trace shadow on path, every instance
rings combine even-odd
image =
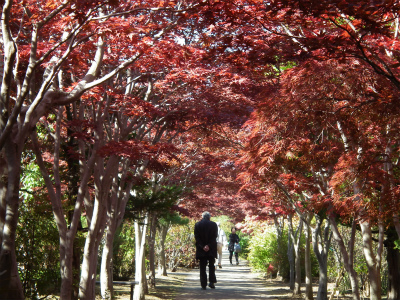
[[[201,290],[199,275],[199,269],[195,269],[190,272],[186,273],[184,286],[179,291],[175,300],[204,299],[222,299],[226,300],[241,299],[245,300],[250,299],[275,299],[290,298],[290,290],[288,286],[284,284],[270,283],[258,276],[258,274],[252,273],[246,261],[240,260],[240,265],[230,265],[228,258],[229,255],[227,251],[223,252],[222,269],[217,267],[216,272],[217,280],[216,289],[207,288],[206,290]],[[207,274],[208,276],[208,267]]]

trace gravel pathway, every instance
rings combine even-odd
[[[217,267],[216,272],[217,281],[216,288],[212,289],[207,286],[206,290],[201,289],[199,277],[199,270],[195,269],[190,272],[186,273],[185,282],[184,286],[179,290],[179,294],[174,300],[206,299],[210,300],[219,299],[229,300],[238,299],[248,300],[253,299],[287,299],[290,294],[290,288],[286,285],[278,286],[263,279],[257,274],[251,272],[249,267],[247,261],[241,260],[239,265],[230,265],[228,257],[228,251],[223,252],[222,269]],[[208,276],[208,267],[207,274]]]

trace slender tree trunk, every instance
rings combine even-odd
[[[155,280],[156,276],[155,265],[155,240],[157,225],[157,215],[154,213],[151,214],[150,228],[148,237],[149,251],[149,258],[150,278],[149,283],[151,287],[155,288]]]
[[[113,248],[114,238],[118,228],[121,226],[127,203],[133,183],[133,181],[129,180],[127,175],[129,170],[130,162],[126,159],[122,164],[120,171],[113,179],[110,200],[110,205],[108,206],[107,217],[107,227],[105,235],[105,242],[103,250],[100,272],[100,276],[101,294],[103,299],[111,299],[113,296]]]
[[[351,231],[351,237],[348,243],[349,247],[348,251],[347,251],[342,237],[338,229],[335,218],[331,215],[329,218],[332,232],[333,236],[337,243],[341,252],[343,260],[343,264],[347,273],[348,273],[352,289],[352,296],[353,300],[360,300],[360,296],[359,291],[357,274],[354,268],[353,256],[355,239],[356,226],[356,222],[353,220],[353,225]]]
[[[63,232],[60,236],[60,258],[61,280],[60,299],[65,300],[72,299],[73,289],[73,279],[74,275],[72,265],[73,267],[73,242],[68,237],[67,232]]]
[[[134,300],[145,300],[145,289],[144,285],[146,284],[145,277],[143,274],[143,270],[145,246],[145,240],[146,240],[145,236],[147,228],[148,217],[147,214],[143,221],[143,225],[139,224],[139,220],[135,220],[135,276],[135,280],[139,283],[135,285],[134,294]]]
[[[321,233],[321,229],[323,220],[318,216],[316,216],[316,226],[313,230],[313,246],[314,252],[317,258],[319,267],[319,284],[317,296],[317,300],[328,300],[328,272],[327,268],[328,264],[328,255],[332,236],[329,232],[329,222],[327,219],[325,228],[323,236]]]
[[[115,186],[112,184],[116,182],[113,180],[117,177],[119,164],[120,159],[115,155],[111,155],[106,162],[103,158],[99,157],[96,159],[96,163],[94,171],[95,191],[95,197],[93,209],[91,216],[88,234],[86,239],[83,257],[79,295],[80,300],[92,300],[95,296],[95,287],[97,267],[99,247],[105,228],[110,221],[109,208],[114,205],[112,197],[116,197]],[[100,143],[104,142],[104,139],[102,138],[103,132],[98,133]]]
[[[284,218],[280,216],[281,220],[282,221],[279,221],[279,217],[276,216],[274,217],[274,221],[277,237],[277,252],[280,253],[281,246],[280,245],[283,235],[284,222]],[[278,265],[276,266],[277,270],[277,278],[282,278],[281,273],[282,275],[281,265]]]
[[[142,260],[142,274],[141,278],[143,290],[144,294],[147,295],[149,294],[149,290],[148,285],[146,274],[146,259],[145,255],[143,255]]]
[[[351,284],[352,290],[352,295],[354,300],[359,300],[360,298],[357,275],[354,269],[353,251],[355,242],[356,222],[354,219],[353,221],[351,233],[351,237],[348,243],[348,251],[347,251],[343,241],[342,237],[339,232],[334,215],[330,215],[329,219],[330,219],[333,236],[337,243],[342,254],[344,266],[349,276]],[[337,128],[341,136],[346,153],[351,150],[357,151],[358,155],[357,159],[361,153],[361,149],[356,146],[356,143],[347,137],[345,131],[341,122],[337,121]],[[354,190],[354,194],[357,194],[358,192]],[[356,187],[356,184],[353,186]]]
[[[386,258],[388,266],[387,298],[389,300],[400,300],[400,253],[398,249],[396,249],[394,241],[400,237],[400,227],[398,211],[394,209],[392,213],[393,221],[393,226],[388,228],[386,231],[387,233],[387,239],[383,243],[387,249],[387,254]],[[396,187],[394,180],[393,165],[393,161],[392,157],[393,151],[391,141],[389,141],[385,150],[385,154],[387,158],[384,161],[385,180],[382,188],[381,195],[385,195],[394,188]],[[398,199],[394,199],[395,203]],[[397,36],[397,31],[395,32],[396,36]],[[398,24],[398,19],[396,19],[396,20]]]
[[[51,179],[44,164],[35,133],[31,135],[33,150],[35,151],[37,163],[40,169],[47,188],[50,200],[51,200],[54,218],[56,222],[59,235],[60,263],[61,282],[60,299],[64,300],[77,299],[73,292],[73,288],[74,278],[79,277],[79,274],[73,274],[77,269],[73,269],[74,264],[78,263],[74,259],[75,251],[74,243],[77,231],[80,224],[81,209],[81,205],[94,162],[95,154],[89,159],[87,164],[83,163],[86,167],[80,179],[80,183],[76,193],[76,200],[74,204],[74,210],[67,211],[69,228],[68,229],[62,202],[61,184],[59,177],[59,153],[57,149],[60,145],[60,126],[62,114],[62,110],[60,110],[56,128],[54,162],[53,168],[54,172],[54,183]],[[77,267],[80,271],[80,262]]]
[[[18,221],[19,193],[21,166],[21,155],[16,145],[10,140],[6,142],[5,149],[0,153],[5,154],[7,170],[3,167],[6,173],[1,174],[2,178],[2,182],[7,182],[7,187],[3,184],[2,195],[1,199],[2,203],[0,220],[2,229],[1,234],[0,264],[0,299],[5,300],[24,299],[23,287],[18,272],[16,257],[15,238]]]
[[[300,249],[300,245],[298,244],[296,245],[295,246],[295,286],[293,292],[294,295],[300,295],[301,293],[301,264]]]
[[[159,257],[158,266],[158,275],[163,276],[167,276],[166,258],[165,255],[165,242],[167,234],[169,229],[169,225],[164,225],[161,227],[160,234],[160,249],[158,257]]]
[[[292,221],[292,216],[288,216],[288,221],[289,231],[293,245],[294,249],[295,259],[295,273],[294,284],[293,295],[300,295],[301,293],[301,271],[300,244],[301,236],[303,224],[303,220],[301,218],[299,221],[298,227],[295,233],[293,228]]]
[[[400,239],[400,226],[398,210],[394,209],[392,213],[393,222],[393,226],[387,229],[387,238],[384,243],[387,249],[387,256],[386,258],[388,266],[387,298],[389,300],[400,300],[400,254],[399,250],[395,246],[395,240]],[[388,144],[385,150],[385,154],[387,158],[384,163],[384,171],[387,172],[386,179],[383,186],[381,195],[383,195],[397,186],[394,181],[393,166],[392,154],[393,150],[391,143]],[[397,198],[393,200],[397,203]],[[396,36],[397,36],[397,31],[395,32]],[[398,24],[398,19],[396,19],[396,20]]]
[[[393,223],[396,230],[398,236],[400,237],[400,223],[399,219],[400,221],[399,214],[396,212],[394,212],[393,215]]]
[[[105,234],[105,243],[103,247],[100,273],[100,277],[101,295],[103,299],[112,299],[113,293],[113,250],[113,244],[115,232],[108,227]]]
[[[372,242],[372,235],[371,226],[369,222],[365,221],[360,223],[362,234],[364,255],[365,257],[368,269],[368,275],[370,287],[370,300],[381,300],[381,286],[380,271],[378,267],[377,268],[377,263],[376,258],[374,254]]]
[[[85,244],[83,258],[81,275],[79,295],[79,299],[84,300],[91,300],[95,298],[95,291],[96,271],[97,267],[98,251],[101,239],[103,235],[105,225],[106,213],[105,209],[104,204],[100,203],[99,199],[96,199],[95,202],[94,211],[92,219],[90,223],[89,229]]]
[[[100,274],[100,284],[101,294],[103,299],[111,299],[113,296],[113,244],[116,231],[119,225],[117,220],[118,188],[117,180],[118,179],[114,178],[111,191],[110,202],[107,213],[107,226],[105,232],[105,242],[103,246],[102,257],[101,261]]]
[[[73,208],[76,205],[79,192],[80,180],[80,174],[79,163],[74,156],[69,153],[70,149],[78,150],[78,145],[75,137],[70,127],[67,127],[67,140],[65,144],[60,144],[66,159],[68,166],[67,170],[68,184],[68,188],[66,192],[69,204],[69,207]],[[81,247],[75,242],[73,242],[72,265],[72,299],[77,300],[79,292],[80,266],[82,251]],[[74,118],[70,105],[66,105],[65,110],[68,122]],[[70,224],[73,222],[74,210],[72,208],[67,212],[68,216],[68,223]],[[79,219],[78,226],[78,230],[82,229],[81,221]],[[59,83],[60,89],[62,86],[62,79]],[[72,105],[74,108],[75,104]]]
[[[4,150],[0,150],[0,245],[2,244],[3,238],[3,233],[5,222],[6,217],[7,199],[8,176],[8,167],[7,162],[5,158],[5,150],[3,149]]]
[[[388,271],[387,300],[400,300],[400,252],[395,246],[395,240],[399,239],[394,228],[393,227],[388,230],[387,240],[385,241],[385,245],[387,249],[387,258],[386,256],[388,267]]]
[[[70,229],[67,229],[67,224],[64,216],[64,212],[62,206],[60,186],[61,187],[57,179],[57,175],[55,177],[56,184],[52,182],[44,164],[37,142],[35,135],[32,135],[33,148],[35,152],[37,163],[40,168],[51,200],[54,218],[56,222],[59,235],[60,266],[61,284],[60,299],[65,300],[73,299],[73,268],[74,241],[76,233],[77,224],[76,217],[74,222],[73,214],[76,212],[71,213],[69,224],[71,224]],[[57,159],[55,159],[53,168],[57,174],[58,167]],[[76,213],[80,213],[80,207]]]
[[[311,266],[311,245],[312,241],[311,230],[309,223],[311,220],[312,216],[310,214],[307,218],[307,223],[305,233],[306,244],[305,247],[305,282],[306,286],[305,297],[306,300],[312,300],[313,298],[313,288]]]
[[[291,290],[294,290],[295,286],[295,260],[294,247],[292,239],[289,233],[288,238],[288,248],[287,252],[290,270],[289,271],[289,285]]]
[[[327,265],[328,267],[327,260],[327,256],[326,254],[324,259],[323,259],[323,263],[319,264],[319,282],[317,296],[317,300],[327,300],[328,298],[328,270]]]

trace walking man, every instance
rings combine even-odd
[[[196,257],[199,261],[200,267],[200,281],[202,289],[205,290],[207,285],[207,277],[206,268],[208,262],[209,268],[209,287],[215,289],[215,283],[217,282],[215,274],[215,260],[217,257],[217,247],[218,227],[216,223],[210,220],[211,216],[209,212],[205,211],[202,215],[202,220],[195,224],[194,232],[196,243]]]
[[[218,235],[217,244],[218,260],[218,264],[219,268],[222,268],[222,252],[224,244],[228,243],[227,242],[227,239],[224,230],[223,231],[220,227],[220,223],[218,222],[217,222],[216,223],[218,227]]]

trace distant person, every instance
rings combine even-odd
[[[207,277],[206,268],[208,262],[209,268],[209,287],[215,289],[215,283],[217,282],[215,272],[215,260],[217,257],[217,247],[218,227],[216,223],[210,220],[211,216],[209,212],[205,211],[202,215],[202,220],[196,223],[194,228],[194,232],[196,243],[196,257],[200,262],[200,278],[201,288],[205,291],[207,284]]]
[[[235,243],[239,243],[239,238],[237,234],[236,233],[236,228],[234,227],[231,228],[231,233],[229,236],[229,242],[228,249],[230,253],[229,257],[230,263],[232,266],[232,261],[233,253],[235,253],[236,263],[236,265],[239,265],[238,254],[239,253],[235,252]]]
[[[219,268],[222,268],[222,252],[224,244],[228,243],[227,242],[227,240],[225,232],[220,228],[220,224],[221,223],[217,222],[216,223],[218,227],[218,233],[217,244],[218,260],[218,264]]]

